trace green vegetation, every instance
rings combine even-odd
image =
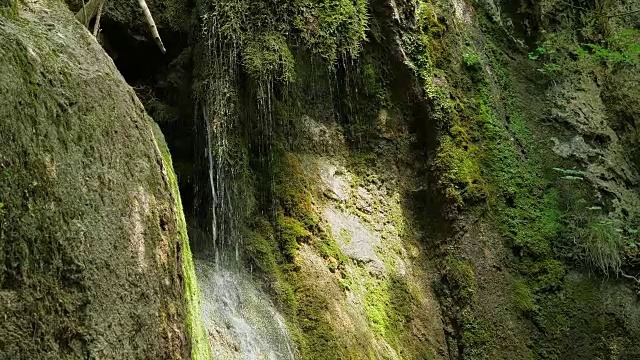
[[[309,239],[311,237],[311,233],[304,227],[302,223],[295,219],[283,216],[279,217],[276,225],[279,232],[279,240],[281,243],[282,250],[287,258],[291,260],[295,259],[296,254],[302,242]]]
[[[292,81],[294,76],[294,60],[284,37],[278,33],[271,33],[269,34],[260,34],[254,39],[250,40],[244,50],[243,57],[243,65],[250,76],[255,79],[262,80],[268,80],[271,76],[280,81],[287,83]]]
[[[182,35],[193,31],[197,11],[202,21],[201,37],[193,47],[196,110],[223,139],[212,151],[233,183],[228,194],[241,227],[243,258],[257,280],[274,296],[304,359],[416,358],[445,357],[469,360],[526,357],[508,351],[525,348],[532,358],[619,358],[635,354],[640,343],[640,312],[632,286],[640,254],[638,202],[624,200],[619,194],[636,196],[640,158],[638,147],[640,31],[613,20],[615,4],[610,0],[562,2],[525,0],[514,6],[504,1],[495,19],[484,18],[488,2],[418,0],[415,9],[406,2],[372,3],[366,0],[199,1],[194,12],[189,1],[156,1],[159,24]],[[57,2],[32,3],[19,21],[16,0],[0,0],[0,95],[0,125],[0,174],[0,348],[12,357],[42,358],[57,352],[74,357],[107,353],[126,358],[210,358],[209,336],[201,321],[200,299],[176,176],[167,146],[105,54]],[[348,168],[329,174],[348,184],[348,196],[337,198],[319,182],[315,161],[327,160]],[[324,212],[342,211],[365,229],[334,234]],[[338,245],[359,245],[371,231],[374,259],[345,256]],[[550,151],[578,134],[588,147],[577,159]],[[125,5],[110,10],[109,21],[126,25],[133,16]],[[151,107],[170,118],[179,117],[157,103]],[[576,101],[589,90],[597,101]],[[526,42],[520,43],[515,28],[526,30]],[[136,334],[132,343],[122,341],[121,334]],[[179,64],[191,62],[188,50]],[[522,49],[539,39],[536,49]],[[432,299],[432,284],[440,300]]]
[[[636,227],[632,224],[635,220],[630,216],[627,223],[614,216],[605,216],[599,207],[589,207],[571,214],[568,220],[568,235],[577,248],[575,257],[604,274],[617,276],[621,273],[623,265],[628,262],[632,262],[637,255],[638,240],[640,241]]]
[[[273,79],[283,82],[291,82],[294,76],[293,72],[294,66],[289,44],[301,44],[327,61],[331,66],[340,57],[355,56],[360,52],[367,28],[368,18],[368,0],[329,0],[316,2],[309,0],[290,0],[273,3],[256,3],[246,0],[225,0],[221,1],[205,1],[203,12],[205,30],[210,42],[209,46],[222,48],[216,50],[233,53],[237,51],[248,74],[255,80],[261,81]]]
[[[516,309],[521,312],[526,316],[533,314],[539,309],[535,302],[535,299],[530,286],[522,279],[517,279],[512,284],[513,288],[510,290],[512,294],[512,301]]]
[[[463,60],[465,65],[470,68],[473,69],[477,69],[480,67],[481,63],[479,58],[477,54],[471,50],[466,50],[468,51],[463,54]]]
[[[0,16],[3,16],[8,18],[12,18],[16,16],[17,16],[17,8],[18,4],[17,0],[0,0]]]
[[[610,18],[602,15],[609,11],[604,9],[613,6],[611,1],[605,5],[596,5],[592,11],[598,16],[600,25],[579,42],[574,29],[569,26],[557,31],[548,33],[540,45],[529,55],[529,59],[541,62],[543,66],[539,70],[545,73],[552,73],[555,78],[569,79],[576,74],[585,73],[615,79],[618,73],[637,69],[640,64],[640,32],[636,29],[613,28],[608,24]],[[574,189],[567,191],[564,195],[564,202],[568,203],[567,210],[554,216],[565,229],[560,236],[570,240],[572,250],[568,256],[578,259],[604,275],[620,273],[627,257],[631,259],[635,257],[635,248],[638,238],[634,223],[636,214],[621,215],[618,211],[606,213],[601,206],[592,205],[595,199],[585,193],[589,186],[588,182],[583,184],[575,183]],[[561,174],[562,181],[585,182],[587,173],[582,171],[557,169]],[[625,100],[611,101],[607,104],[613,109],[625,108],[625,103],[632,100],[638,95],[629,87]]]
[[[335,61],[339,56],[348,55],[355,56],[360,52],[361,44],[366,38],[366,31],[368,27],[368,0],[324,0],[316,3],[308,0],[300,1],[296,4],[301,11],[296,13],[294,22],[296,30],[300,32],[300,36],[308,47],[330,61]]]
[[[336,343],[344,343],[349,339],[339,337],[334,324],[329,321],[326,310],[330,300],[328,290],[321,286],[308,274],[302,271],[298,258],[298,251],[303,243],[315,246],[333,272],[337,270],[344,258],[332,239],[318,226],[319,218],[312,204],[311,186],[303,171],[299,160],[294,154],[282,151],[275,159],[275,172],[276,220],[273,224],[261,217],[254,219],[248,231],[246,255],[251,266],[268,279],[270,292],[274,295],[288,316],[291,326],[289,327],[303,357],[328,359],[348,358],[349,348],[335,347]]]
[[[361,277],[367,279],[364,285],[365,289],[364,296],[366,316],[375,332],[387,339],[390,344],[396,344],[403,334],[404,326],[407,321],[411,316],[413,304],[415,304],[415,299],[409,290],[405,279],[392,277],[388,279],[377,279],[365,276]]]
[[[177,178],[173,168],[173,164],[170,153],[161,131],[157,124],[152,123],[155,141],[162,156],[163,164],[163,171],[166,171],[170,189],[176,212],[176,221],[177,235],[181,250],[181,257],[180,262],[182,266],[181,271],[183,279],[184,300],[186,311],[186,322],[189,339],[191,343],[191,359],[196,360],[208,360],[212,359],[209,343],[209,337],[202,320],[201,299],[200,290],[197,283],[192,255],[188,238],[181,197],[180,196]]]
[[[626,29],[611,35],[606,40],[599,43],[579,43],[571,32],[550,33],[542,43],[533,52],[529,53],[529,59],[541,62],[543,66],[538,70],[543,73],[553,75],[566,75],[583,71],[594,71],[598,66],[603,65],[610,69],[617,67],[632,67],[640,65],[640,30],[632,29]]]
[[[624,236],[628,231],[610,221],[591,217],[579,224],[572,220],[575,213],[563,204],[581,199],[590,200],[588,183],[573,184],[571,189],[563,183],[581,178],[579,170],[559,175],[550,170],[559,163],[534,144],[542,142],[540,125],[534,120],[538,115],[534,109],[523,104],[519,92],[520,80],[512,69],[504,67],[511,61],[498,50],[491,39],[483,38],[484,48],[475,49],[469,45],[473,40],[441,33],[440,19],[431,15],[433,6],[426,2],[419,4],[418,33],[405,35],[415,73],[421,78],[425,92],[433,104],[431,117],[437,122],[438,142],[431,165],[436,174],[436,184],[447,205],[448,215],[454,218],[459,214],[477,213],[479,209],[487,209],[515,255],[514,267],[522,278],[515,282],[511,290],[513,304],[526,317],[536,319],[549,308],[549,299],[563,290],[567,268],[562,260],[570,254],[579,253],[588,263],[606,273],[608,269],[619,268],[619,261],[632,241]],[[626,32],[620,36],[611,35],[608,46],[584,45],[580,48],[570,34],[548,34],[545,43],[528,56],[533,60],[543,60],[545,73],[576,72],[594,68],[603,64],[609,67],[633,66],[637,59],[637,42],[625,40],[634,38],[634,32]],[[451,321],[462,329],[457,336],[458,345],[478,341],[472,348],[479,353],[463,355],[471,358],[485,356],[481,349],[492,341],[491,331],[474,315],[473,271],[456,255],[455,244],[448,244],[447,257],[440,269],[442,276],[440,295],[446,309],[453,314]],[[478,53],[486,54],[491,73],[484,72]],[[558,247],[569,238],[574,239],[570,249]],[[441,61],[445,58],[461,59],[460,63]]]
[[[459,328],[456,337],[452,340],[456,342],[461,356],[465,359],[487,359],[486,350],[492,342],[494,336],[487,323],[478,319],[474,312],[474,295],[476,288],[474,271],[470,263],[458,259],[455,255],[451,254],[443,262],[443,266],[441,270],[442,278],[437,288],[443,305],[448,314],[449,320]]]

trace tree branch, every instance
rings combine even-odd
[[[625,274],[623,271],[619,271],[620,275],[625,278],[635,280],[636,282],[636,283],[640,284],[640,279],[639,279],[636,277],[629,275]]]
[[[84,19],[86,20],[87,15],[86,14],[86,7],[85,0],[82,0],[82,11]],[[86,26],[88,24],[84,23],[82,23]]]
[[[104,4],[106,0],[100,0],[96,16],[96,19],[94,25],[93,34],[96,38],[99,30],[99,26],[102,12]]]
[[[148,24],[153,37],[157,44],[163,54],[167,52],[163,44],[152,16],[148,7],[145,0],[139,0],[139,4],[143,11],[145,17]]]
[[[96,14],[98,10],[99,4],[102,0],[91,0],[85,5],[83,0],[83,8],[75,14],[75,18],[88,28],[88,26],[90,21]]]

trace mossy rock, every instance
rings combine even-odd
[[[61,2],[44,0],[20,6],[17,20],[0,17],[0,119],[0,309],[4,317],[0,325],[0,347],[3,356],[14,359],[148,358],[181,359],[191,358],[191,334],[186,320],[189,314],[184,295],[185,283],[194,283],[184,265],[190,262],[190,254],[185,244],[182,214],[169,175],[171,170],[153,131],[154,124],[105,52]]]

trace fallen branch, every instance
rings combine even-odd
[[[93,31],[94,36],[96,35],[99,27],[100,18],[105,0],[90,0],[85,6],[84,0],[83,1],[83,8],[75,14],[76,19],[87,27],[88,27],[91,19],[95,16],[97,16]],[[139,0],[139,4],[142,9],[146,21],[150,29],[152,35],[161,52],[164,54],[166,51],[150,11],[145,1],[146,0]]]
[[[86,7],[85,7],[86,5],[85,0],[82,0],[82,10],[84,19],[86,20],[87,17],[86,12]],[[86,27],[86,24],[85,25]]]
[[[152,16],[148,7],[145,0],[139,0],[139,4],[142,9],[151,32],[154,39],[160,50],[163,54],[167,52],[163,44]]]
[[[87,28],[91,19],[97,14],[100,3],[102,3],[102,0],[91,0],[85,5],[83,0],[83,8],[75,14],[75,18],[79,21]]]
[[[101,0],[99,4],[94,25],[93,33],[94,37],[98,37],[97,36],[99,29],[100,22],[101,16],[103,9],[104,4],[106,0]]]

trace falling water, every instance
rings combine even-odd
[[[202,120],[205,124],[206,134],[208,140],[207,153],[207,159],[209,167],[209,182],[211,193],[211,237],[216,264],[238,264],[242,239],[238,232],[238,223],[239,209],[234,209],[235,205],[241,206],[242,202],[234,196],[237,192],[234,187],[238,179],[238,169],[242,163],[242,159],[237,158],[230,140],[239,130],[236,95],[238,70],[237,38],[224,39],[218,27],[217,18],[205,19],[204,35],[207,40],[207,58],[208,62],[205,86],[205,97],[201,100]]]
[[[242,135],[238,97],[239,81],[238,75],[239,49],[237,38],[224,36],[215,17],[204,18],[204,35],[208,45],[206,57],[208,61],[204,94],[200,101],[198,115],[201,119],[207,140],[205,155],[208,167],[208,183],[211,193],[209,242],[199,248],[195,262],[198,282],[201,289],[203,315],[214,357],[223,359],[272,360],[294,360],[294,349],[284,321],[267,296],[252,280],[250,274],[241,264],[242,236],[240,228],[244,202],[242,184],[246,183],[242,176],[246,161],[238,147],[238,138]],[[269,164],[272,160],[273,153],[270,146],[273,126],[273,81],[259,82],[256,99],[258,130],[260,134],[260,157]]]
[[[294,359],[293,346],[283,320],[265,293],[259,290],[247,275],[237,271],[222,269],[212,266],[209,262],[195,259],[195,267],[203,299],[202,306],[205,325],[209,331],[214,358],[221,359],[271,360]]]

